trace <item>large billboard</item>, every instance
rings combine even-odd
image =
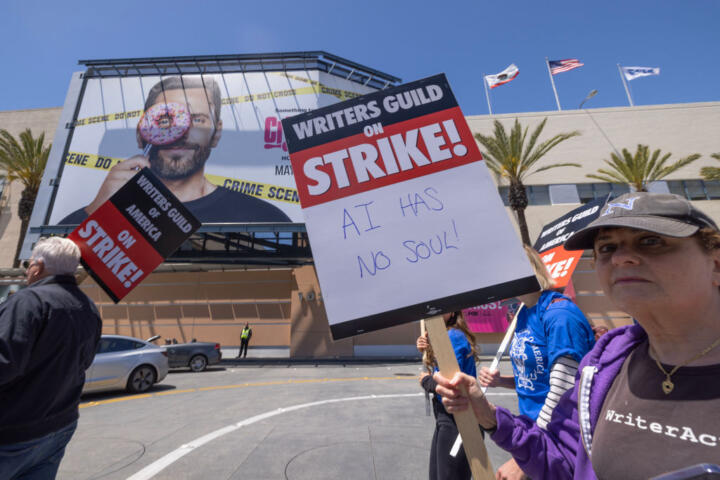
[[[149,167],[202,223],[299,222],[303,220],[281,123],[281,119],[374,91],[371,87],[316,70],[293,70],[195,75],[121,76],[105,78],[87,78],[82,93],[56,196],[49,219],[49,225],[80,223],[110,197],[141,168]]]

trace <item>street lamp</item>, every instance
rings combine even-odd
[[[590,99],[596,95],[597,95],[598,91],[597,89],[592,89],[585,98],[580,104],[578,108],[579,109],[581,109],[584,104]]]

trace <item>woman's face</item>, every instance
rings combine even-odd
[[[595,240],[594,246],[596,271],[603,290],[620,309],[637,318],[649,309],[668,308],[672,311],[686,307],[692,309],[703,304],[714,295],[719,295],[720,277],[720,251],[706,252],[695,238],[673,238],[641,230],[626,228],[611,228],[601,230]]]

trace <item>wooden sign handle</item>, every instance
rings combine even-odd
[[[422,358],[423,364],[425,366],[430,364],[429,360],[428,362],[429,353],[426,349],[422,354]],[[425,320],[421,319],[420,322],[421,332],[421,336],[424,336],[427,331],[425,323]],[[429,373],[433,373],[431,369]]]
[[[495,475],[487,453],[477,420],[471,408],[453,415],[459,431],[474,480],[495,480]],[[456,372],[460,371],[450,339],[442,316],[437,316],[425,320],[425,324],[437,363],[441,374],[447,378],[452,378]]]

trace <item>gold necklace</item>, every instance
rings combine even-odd
[[[655,358],[654,359],[658,367],[666,377],[662,384],[661,384],[663,392],[667,395],[671,393],[674,388],[674,384],[671,379],[671,376],[680,368],[699,359],[704,356],[720,344],[720,337],[708,347],[691,359],[683,363],[676,366],[669,372],[665,370],[657,358],[658,356],[652,346],[649,346]]]

